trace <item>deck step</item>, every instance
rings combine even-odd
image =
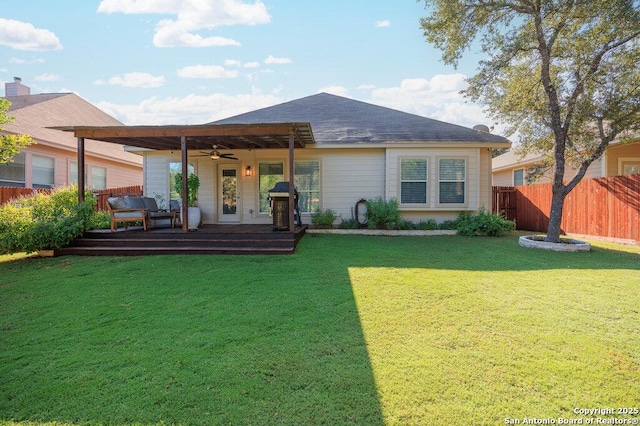
[[[161,239],[154,238],[150,239],[146,238],[142,239],[112,239],[82,238],[74,241],[72,245],[75,247],[126,247],[130,246],[159,248],[164,247],[192,247],[205,248],[213,246],[220,247],[290,247],[294,245],[293,239],[286,240],[284,239],[257,239],[251,238],[242,240],[238,239],[217,238],[215,239]]]
[[[73,241],[70,246],[55,251],[55,255],[106,255],[110,256],[127,255],[182,254],[290,254],[294,252],[297,243],[304,234],[305,227],[295,233],[283,232],[273,232],[270,227],[260,226],[220,227],[211,226],[199,231],[184,233],[177,229],[154,229],[146,231],[132,227],[127,230],[119,230],[113,233],[108,230],[88,231],[84,236]]]
[[[92,247],[67,247],[62,249],[56,250],[56,255],[82,255],[91,256],[96,255],[116,256],[139,255],[189,254],[228,254],[232,255],[245,254],[290,254],[294,252],[294,247],[223,247],[225,246],[191,247],[187,246],[177,247],[153,247],[143,246],[116,247],[94,246]]]

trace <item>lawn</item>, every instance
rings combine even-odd
[[[556,253],[520,248],[514,235],[502,238],[432,237],[377,237],[306,235],[292,256],[195,256],[15,258],[0,257],[0,424],[220,424],[489,425],[547,419],[588,420],[592,416],[574,413],[574,409],[639,407],[640,387],[640,247],[595,242],[590,253]],[[640,416],[594,415],[639,420]]]

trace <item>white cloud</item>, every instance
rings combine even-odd
[[[58,74],[54,74],[44,73],[34,78],[35,81],[55,81],[60,80],[60,76]]]
[[[234,70],[228,70],[221,66],[211,65],[212,66],[198,65],[193,66],[188,66],[178,70],[178,75],[183,78],[204,78],[208,79],[231,78],[238,78],[238,71]]]
[[[244,68],[256,68],[260,67],[260,63],[258,62],[250,62],[244,63],[238,60],[225,60],[224,64],[229,67],[234,66]]]
[[[126,73],[120,77],[120,75],[112,77],[107,80],[97,80],[94,84],[101,85],[115,85],[133,88],[154,88],[163,86],[165,83],[165,78],[162,76],[155,76],[149,73],[137,72],[132,72],[130,73]]]
[[[17,50],[34,51],[45,51],[62,50],[62,45],[57,36],[52,32],[46,29],[35,28],[32,24],[15,20],[0,18],[0,45],[5,45]]]
[[[241,0],[103,0],[98,7],[98,12],[107,13],[148,14],[171,14],[176,15],[176,19],[164,19],[158,22],[153,40],[156,47],[202,47],[225,46],[240,46],[239,41],[219,36],[207,37],[198,33],[203,30],[211,30],[222,26],[243,25],[254,25],[270,23],[271,18],[263,1],[257,0],[253,3],[245,3]]]
[[[377,21],[375,25],[376,27],[377,28],[391,27],[391,22],[388,20],[379,20],[381,21]]]
[[[287,64],[292,63],[292,60],[288,58],[282,58],[274,57],[273,55],[269,55],[264,61],[265,64]]]
[[[152,41],[156,47],[212,47],[235,46],[241,46],[240,42],[232,39],[218,36],[210,37],[203,37],[197,34],[193,34],[176,25],[171,21],[161,21],[156,27],[156,32]]]
[[[257,92],[256,93],[231,96],[223,94],[214,94],[207,96],[202,96],[191,94],[184,97],[150,98],[139,103],[126,105],[101,102],[97,104],[99,108],[128,125],[157,125],[180,124],[202,124],[280,103],[285,100],[273,95],[267,95]]]
[[[98,12],[105,13],[146,14],[168,14],[179,13],[181,0],[103,0],[98,7]]]
[[[466,76],[462,74],[438,74],[429,80],[421,78],[405,79],[396,87],[378,88],[372,90],[370,102],[403,111],[471,128],[478,124],[484,124],[490,127],[495,123],[483,111],[482,107],[468,101],[460,92],[467,88]],[[498,133],[503,129],[498,126],[494,133]]]

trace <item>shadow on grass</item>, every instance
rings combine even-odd
[[[308,267],[306,260],[293,256],[166,256],[141,258],[75,258],[33,259],[0,266],[0,420],[105,424],[157,423],[206,424],[383,424],[373,376],[346,269],[324,272],[318,264]]]
[[[517,238],[479,239],[456,237],[404,238],[305,236],[293,256],[182,256],[30,259],[0,265],[0,395],[0,420],[114,424],[144,423],[223,424],[384,424],[382,409],[348,272],[351,267],[421,268],[466,271],[525,271],[563,269],[640,269],[639,254],[595,247],[593,253],[554,253],[523,249],[517,245]]]

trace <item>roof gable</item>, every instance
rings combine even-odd
[[[217,121],[210,124],[249,124],[283,122],[309,122],[312,127],[316,143],[370,143],[393,142],[463,142],[510,143],[506,138],[400,111],[326,93],[313,95]]]
[[[45,94],[28,95],[14,96],[10,96],[5,98],[12,103],[10,107],[8,111],[13,111],[34,105],[64,96],[70,95],[70,93],[49,93]]]
[[[77,139],[71,134],[50,128],[57,126],[89,125],[96,126],[123,126],[121,122],[77,95],[72,93],[29,95],[6,98],[12,102],[17,101],[12,107],[10,116],[15,117],[13,121],[4,125],[4,131],[16,134],[28,134],[40,144],[54,146],[73,151],[77,150]],[[86,145],[87,153],[130,163],[140,164],[142,160],[139,155],[125,152],[122,146],[97,141],[87,140]],[[15,104],[18,108],[12,108]]]

